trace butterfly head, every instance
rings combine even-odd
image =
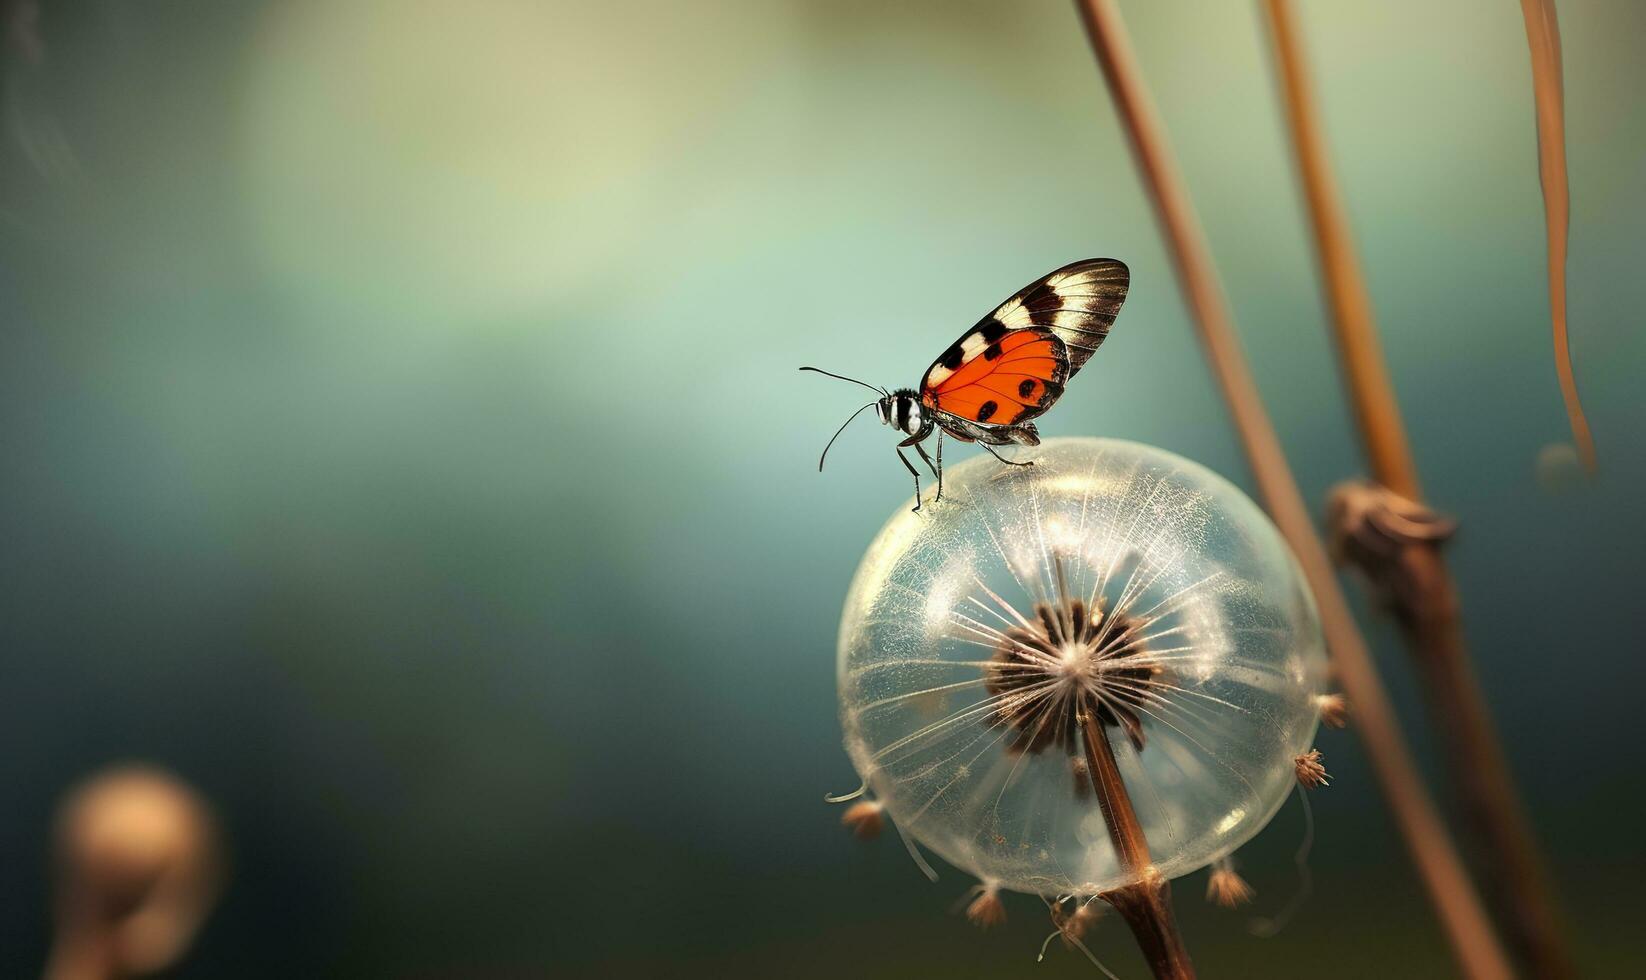
[[[923,426],[927,425],[918,394],[911,389],[901,389],[884,396],[876,402],[876,410],[881,422],[909,435],[914,435],[922,431]]]

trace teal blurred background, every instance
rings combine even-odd
[[[233,851],[233,883],[178,977],[905,976],[1094,976],[1085,960],[1056,949],[1034,967],[1046,914],[1024,897],[1004,930],[981,936],[948,911],[970,882],[951,870],[929,885],[892,840],[850,841],[821,795],[854,787],[834,712],[834,628],[859,551],[909,491],[887,433],[859,420],[818,475],[815,454],[860,395],[794,368],[805,363],[905,386],[962,330],[1021,284],[1074,258],[1112,254],[1131,264],[1134,290],[1112,340],[1041,426],[1043,433],[1121,435],[1185,454],[1251,488],[1099,75],[1068,3],[553,3],[522,0],[45,0],[32,36],[12,0],[0,98],[0,976],[35,973],[48,947],[48,841],[54,804],[77,779],[110,761],[150,759],[193,781],[219,808]],[[1429,496],[1464,521],[1453,555],[1482,678],[1561,886],[1585,970],[1598,977],[1641,970],[1642,636],[1646,214],[1646,8],[1630,0],[1562,2],[1572,190],[1571,347],[1603,463],[1592,484],[1536,459],[1568,436],[1551,360],[1528,50],[1517,3],[1300,3],[1335,158]],[[1173,0],[1124,6],[1278,427],[1309,499],[1364,469],[1340,390],[1256,4]],[[1352,734],[1322,735],[1335,783],[1316,799],[1315,898],[1278,939],[1250,938],[1241,917],[1204,908],[1199,875],[1176,888],[1187,941],[1206,976],[1442,976],[1452,965]],[[1291,893],[1301,816],[1290,806],[1241,858],[1267,912]],[[1446,786],[1395,634],[1366,620],[1436,786]],[[1122,976],[1144,972],[1123,928],[1106,921],[1094,948]]]

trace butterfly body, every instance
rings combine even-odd
[[[1129,288],[1129,270],[1115,259],[1091,259],[1065,266],[1024,287],[967,331],[929,367],[919,388],[888,391],[850,378],[819,371],[876,390],[882,396],[872,403],[881,421],[906,436],[897,446],[898,456],[915,480],[915,511],[920,509],[919,474],[901,450],[914,447],[938,481],[937,499],[942,499],[942,436],[980,445],[999,458],[992,447],[1009,445],[1036,446],[1040,440],[1033,421],[1060,398],[1065,386],[1106,337]],[[934,462],[921,443],[936,433],[937,454]]]

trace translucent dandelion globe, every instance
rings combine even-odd
[[[984,454],[947,470],[941,502],[928,490],[918,513],[902,507],[873,541],[850,587],[838,642],[838,682],[845,744],[853,765],[903,834],[994,887],[1049,896],[1094,895],[1159,875],[1169,879],[1204,867],[1253,837],[1281,807],[1295,782],[1294,759],[1311,747],[1326,670],[1324,644],[1312,599],[1280,534],[1255,504],[1233,485],[1196,463],[1149,446],[1109,439],[1057,439],[1033,452],[1033,467],[1006,466]],[[1146,842],[1146,862],[1115,833],[1121,791]]]

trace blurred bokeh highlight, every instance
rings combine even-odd
[[[866,976],[1091,976],[1091,964],[1057,950],[1033,965],[1049,924],[1035,899],[1008,902],[1009,925],[982,936],[948,911],[970,883],[951,870],[929,885],[889,835],[867,846],[845,834],[821,796],[856,784],[839,742],[832,655],[841,603],[861,550],[909,491],[887,434],[860,420],[816,473],[816,454],[857,396],[794,368],[805,363],[905,386],[963,329],[1022,283],[1075,258],[1112,254],[1131,265],[1134,290],[1110,340],[1040,427],[1045,435],[1108,435],[1158,444],[1251,487],[1075,13],[1067,3],[588,3],[349,0],[7,0],[0,9],[0,683],[0,976],[38,976],[52,947],[53,814],[82,779],[112,763],[149,759],[194,787],[216,812],[233,877],[175,977]],[[1550,346],[1529,59],[1518,5],[1501,1],[1344,3],[1299,4],[1331,146],[1429,499],[1463,521],[1452,555],[1478,668],[1567,906],[1582,967],[1596,977],[1639,971],[1641,743],[1643,485],[1646,166],[1646,8],[1629,0],[1562,2],[1572,214],[1570,305],[1573,357],[1600,454],[1600,477],[1585,480],[1569,447]],[[1125,10],[1294,468],[1311,500],[1364,469],[1346,413],[1256,4],[1128,3]],[[1177,891],[1185,939],[1208,976],[1445,976],[1453,968],[1351,733],[1324,734],[1334,785],[1316,795],[1315,897],[1277,938],[1253,939],[1244,916],[1201,907],[1198,876]],[[1301,816],[1290,806],[1240,858],[1265,913],[1291,893]],[[1393,629],[1366,616],[1406,717],[1421,716]],[[1122,976],[1143,970],[1122,926],[1107,920],[1088,942]],[[1431,739],[1412,729],[1442,797],[1448,780]]]

